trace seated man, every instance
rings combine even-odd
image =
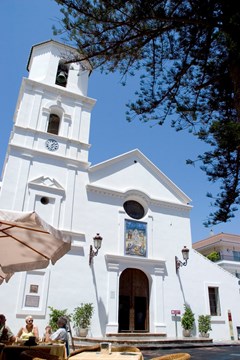
[[[60,316],[62,317],[59,317],[57,323],[58,329],[54,332],[52,334],[51,326],[46,326],[45,331],[45,341],[48,342],[52,340],[54,341],[56,340],[60,340],[65,342],[66,346],[67,356],[69,355],[68,335],[67,328],[67,320],[64,316]]]
[[[15,337],[10,329],[6,324],[6,319],[4,315],[2,314],[0,314],[0,342],[3,341],[5,341],[14,342],[16,338]]]

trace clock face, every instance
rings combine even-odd
[[[48,139],[45,144],[47,149],[51,151],[56,151],[59,147],[59,145],[57,141],[53,139]]]

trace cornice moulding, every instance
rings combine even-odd
[[[54,154],[54,156],[55,158],[65,162],[66,166],[67,167],[71,167],[74,169],[79,170],[83,169],[84,170],[88,169],[91,163],[87,162],[84,162],[79,160],[68,158],[65,157],[60,155]],[[26,158],[26,156],[33,158],[36,157],[36,154],[43,156],[43,155],[49,158],[49,154],[43,151],[38,150],[34,149],[27,149],[26,148],[19,145],[11,144],[9,144],[10,147],[22,150],[23,154]]]
[[[159,205],[166,207],[171,207],[177,208],[182,210],[183,209],[188,211],[192,209],[192,205],[180,204],[176,203],[158,199],[154,199],[150,197],[149,196],[149,195],[141,191],[134,189],[133,190],[121,191],[115,189],[111,189],[97,186],[90,184],[89,183],[86,187],[88,191],[89,191],[110,196],[116,196],[114,197],[124,198],[131,193],[136,194],[136,192],[139,197],[143,196],[142,197],[146,200],[147,197],[147,202],[154,204]]]

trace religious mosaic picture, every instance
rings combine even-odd
[[[146,257],[147,241],[147,225],[146,223],[129,220],[125,220],[125,254],[127,255],[131,255],[142,256]]]

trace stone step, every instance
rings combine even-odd
[[[133,333],[125,332],[127,333],[120,332],[122,333],[110,333],[106,334],[106,337],[122,338],[129,338],[129,339],[133,338],[133,339],[137,337],[140,338],[150,338],[148,337],[155,338],[161,338],[166,337],[166,334],[164,333],[151,333],[147,332],[145,333],[141,332]]]
[[[107,336],[103,338],[93,338],[87,337],[83,338],[77,337],[73,337],[74,345],[76,349],[82,346],[97,344],[103,342],[110,342],[116,346],[119,345],[128,345],[135,346],[140,348],[149,347],[157,347],[181,344],[181,345],[202,344],[211,344],[213,339],[205,338],[192,337],[186,338],[168,338],[165,336],[154,334],[149,334],[143,337],[143,334],[136,336],[132,334],[131,335],[127,334],[126,336],[122,334],[121,335],[117,334],[112,334],[111,336]]]

